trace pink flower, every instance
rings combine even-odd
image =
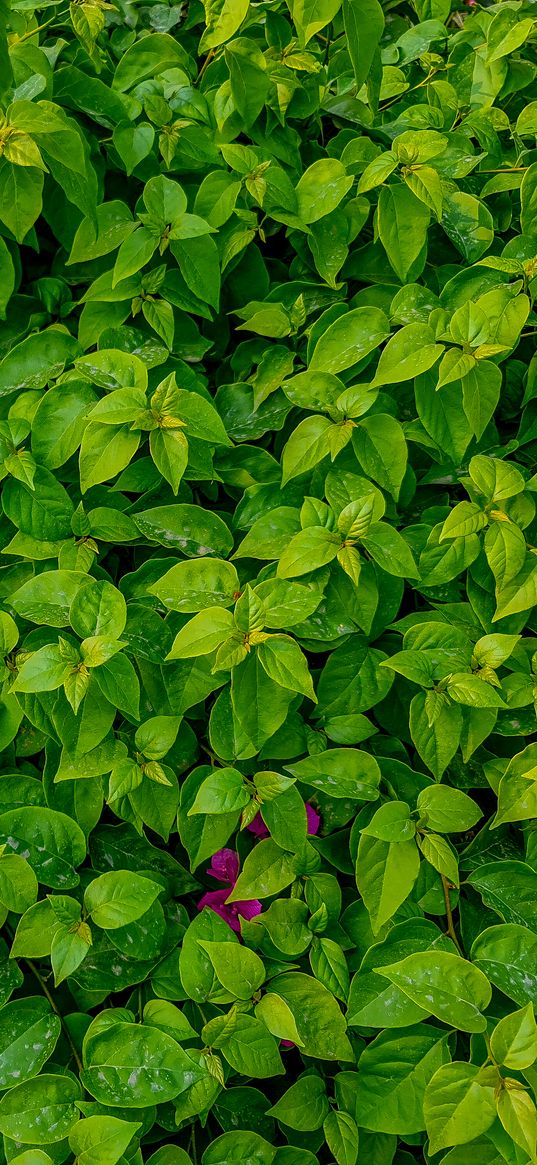
[[[308,834],[312,836],[317,834],[319,830],[321,822],[320,816],[312,806],[308,803],[306,803],[307,829]]]
[[[308,835],[313,836],[318,833],[320,826],[320,816],[310,804],[306,802],[307,828]],[[259,811],[253,820],[246,828],[258,838],[265,838],[269,836],[269,832],[261,816]]]
[[[237,880],[239,871],[239,858],[237,853],[229,848],[222,848],[213,855],[211,859],[211,866],[206,872],[215,879],[230,885],[234,886]]]
[[[228,883],[222,890],[208,891],[203,895],[198,904],[199,912],[206,906],[224,919],[235,932],[240,933],[240,917],[250,920],[262,912],[262,905],[258,900],[238,901],[228,904],[226,901],[237,880],[240,866],[238,854],[229,848],[223,848],[212,856],[210,868],[206,872],[220,882]]]
[[[252,821],[248,824],[247,829],[257,837],[260,838],[265,838],[269,836],[269,831],[263,820],[260,812],[258,812]]]
[[[235,932],[240,933],[240,918],[251,919],[258,915],[262,909],[261,903],[257,900],[245,901],[237,901],[226,905],[226,900],[229,894],[229,887],[221,890],[207,892],[200,900],[198,904],[198,910],[208,907],[224,919]]]

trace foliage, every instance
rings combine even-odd
[[[0,3],[0,449],[2,492],[0,593],[3,683],[0,711],[0,1124],[2,1161],[28,1165],[413,1165],[529,1165],[536,1162],[537,962],[537,593],[535,292],[537,281],[537,11],[535,0],[507,0],[489,7],[442,0],[139,0],[14,0]]]

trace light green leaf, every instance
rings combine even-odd
[[[84,897],[85,908],[95,924],[105,929],[114,929],[125,925],[141,917],[157,898],[161,888],[158,883],[133,872],[120,870],[103,874],[93,880],[86,889]]]
[[[433,1154],[444,1148],[454,1145],[466,1144],[487,1132],[496,1118],[495,1088],[498,1081],[498,1072],[493,1068],[481,1068],[472,1064],[455,1062],[443,1066],[434,1075],[427,1087],[424,1099],[424,1114],[429,1142],[429,1150]]]
[[[439,952],[424,952],[410,955],[400,963],[378,969],[378,974],[383,975],[402,990],[411,999],[433,1015],[454,1027],[471,1032],[485,1031],[486,1021],[481,1012],[490,1002],[492,991],[486,975],[475,966],[455,954]]]

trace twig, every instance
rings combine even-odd
[[[455,930],[449,894],[449,884],[445,875],[441,874],[442,884],[446,908],[447,920],[447,933],[454,943],[460,955],[463,955],[463,951]]]
[[[206,58],[201,68],[197,78],[197,83],[199,84],[207,68],[212,61],[215,55],[215,49],[211,49],[208,53]]]
[[[26,964],[37,980],[54,1013],[58,1016],[64,1033],[72,1051],[72,1055],[80,1073],[83,1069],[83,1065],[64,1018],[59,1009],[45,981],[31,959],[25,959]]]
[[[405,96],[409,93],[427,85],[439,70],[434,68],[429,71],[427,76],[415,85],[404,91]],[[386,102],[385,104],[379,107],[379,112],[382,112],[398,101],[403,94],[397,94]]]
[[[58,13],[42,24],[37,26],[33,29],[30,29],[16,40],[15,45],[21,44],[41,32],[45,30],[57,21],[62,17],[67,15],[67,9],[63,12]]]

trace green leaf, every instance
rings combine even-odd
[[[82,493],[88,492],[90,487],[115,477],[127,466],[137,450],[140,440],[140,433],[131,431],[127,425],[116,425],[100,424],[96,421],[88,423],[83,436],[80,451],[80,480]]]
[[[384,27],[384,16],[380,3],[376,0],[343,0],[343,18],[349,53],[352,61],[357,91],[367,78],[373,63],[375,52],[380,41]]]
[[[278,1049],[278,1043],[260,1020],[248,1015],[239,1013],[229,1034],[220,1044],[221,1053],[233,1069],[243,1075],[259,1079],[263,1079],[284,1073],[284,1069]]]
[[[35,390],[45,387],[51,378],[60,374],[67,363],[71,362],[72,358],[80,353],[80,346],[64,328],[51,327],[29,336],[13,347],[0,362],[0,396],[27,389]]]
[[[56,987],[76,971],[88,953],[91,942],[91,932],[87,924],[83,923],[74,930],[62,926],[53,937],[51,947],[51,962],[54,975],[54,982]]]
[[[218,983],[213,966],[206,951],[201,945],[202,941],[226,942],[236,944],[236,937],[226,922],[210,909],[205,908],[191,922],[184,937],[179,956],[179,969],[182,985],[189,998],[202,1002],[210,996],[218,1000],[219,993],[229,1000],[229,994],[218,987]]]
[[[492,1068],[480,1068],[472,1064],[454,1062],[440,1067],[427,1086],[424,1099],[424,1114],[429,1142],[429,1150],[433,1154],[446,1147],[468,1143],[487,1132],[496,1118],[495,1088],[498,1080],[497,1072]]]
[[[368,1044],[361,1056],[355,1097],[360,1119],[360,1127],[383,1133],[411,1136],[426,1129],[423,1107],[426,1088],[435,1072],[450,1059],[445,1031],[424,1024],[418,1024],[412,1027],[383,1032]]]
[[[6,514],[21,532],[39,540],[52,541],[67,538],[71,532],[72,503],[66,490],[46,468],[37,466],[31,486],[10,476],[3,486],[3,507]]]
[[[487,207],[474,196],[456,189],[445,196],[442,223],[444,230],[466,260],[471,263],[476,262],[490,248],[494,235],[492,217]]]
[[[410,729],[413,741],[421,758],[437,780],[441,778],[457,749],[462,729],[462,715],[459,707],[448,703],[441,697],[433,702],[428,702],[426,693],[421,692],[413,697],[410,709]]]
[[[521,1088],[518,1081],[508,1079],[500,1092],[497,1103],[498,1113],[502,1126],[515,1144],[534,1157],[537,1149],[537,1111],[534,1103],[530,1096]]]
[[[175,1098],[203,1076],[203,1071],[172,1037],[157,1029],[120,1021],[97,1033],[88,1044],[81,1079],[88,1092],[103,1105],[124,1108],[146,1108],[154,1104]]]
[[[264,626],[270,628],[291,628],[309,617],[317,608],[321,600],[319,592],[312,587],[308,587],[281,579],[269,579],[255,587],[255,594],[262,601],[264,610]]]
[[[373,382],[375,386],[390,384],[410,379],[432,367],[439,360],[444,346],[435,344],[434,331],[422,324],[417,323],[404,326],[390,339],[382,352]]]
[[[291,1086],[269,1111],[278,1120],[284,1125],[301,1132],[309,1132],[321,1128],[324,1120],[330,1111],[324,1082],[318,1075],[313,1074],[304,1076]]]
[[[306,810],[301,796],[296,788],[290,787],[279,795],[264,801],[261,808],[261,816],[271,836],[281,847],[296,853],[301,852],[305,844],[308,830]],[[257,781],[258,792],[263,798],[263,791]]]
[[[202,782],[192,805],[188,812],[188,816],[205,813],[213,814],[234,812],[243,809],[250,801],[250,794],[246,787],[241,773],[232,768],[225,768],[215,771]]]
[[[51,645],[46,646],[31,654],[21,666],[13,686],[15,691],[26,692],[52,691],[58,688],[65,682],[71,671],[71,666],[64,661],[59,646]]]
[[[353,184],[352,176],[347,175],[343,164],[335,158],[317,160],[303,173],[296,188],[299,217],[304,224],[314,223],[333,211],[339,204]],[[322,14],[322,6],[316,5],[310,0],[299,0],[298,5],[293,4],[293,17],[303,35],[305,44],[318,29],[319,20],[322,20],[321,28],[331,20],[330,10],[336,12],[339,7],[339,0],[324,0],[325,9]]]
[[[200,299],[217,309],[220,295],[220,272],[218,252],[214,241],[207,235],[197,237],[184,240],[175,240],[170,246],[182,276],[188,287]]]
[[[361,543],[373,560],[379,564],[383,570],[390,574],[405,578],[419,578],[418,571],[410,549],[405,540],[395,528],[383,522],[377,522],[369,526],[366,535],[361,538]],[[382,476],[381,470],[378,476]]]
[[[349,973],[345,956],[341,947],[330,938],[314,938],[310,951],[310,961],[313,972],[316,978],[331,991],[334,996],[346,1003],[349,989]]]
[[[330,324],[317,341],[309,366],[310,371],[320,371],[335,374],[354,365],[378,347],[389,334],[389,322],[383,311],[377,308],[360,307],[352,310]]]
[[[307,472],[313,468],[330,453],[330,433],[334,426],[327,418],[320,416],[311,416],[302,421],[291,436],[285,447],[282,460],[283,467],[282,484],[286,484],[290,480]]]
[[[480,894],[484,903],[492,909],[506,922],[511,922],[534,929],[537,925],[537,912],[535,912],[535,896],[537,889],[537,874],[526,863],[515,861],[499,861],[495,863],[486,863],[470,874],[468,881]]]
[[[444,949],[449,949],[450,940],[439,935],[437,926],[423,919],[417,918],[393,925],[383,940],[370,947],[363,959],[360,969],[354,976],[351,982],[348,1004],[349,1024],[355,1026],[369,1026],[377,1028],[391,1028],[411,1025],[427,1017],[425,1011],[406,997],[402,991],[377,974],[377,967],[384,965],[387,959],[394,958],[400,959],[417,950],[435,949],[437,945]]]
[[[487,975],[491,983],[521,1007],[534,1001],[537,976],[534,971],[537,943],[535,935],[525,927],[514,924],[505,924],[486,928],[477,938],[472,945],[471,954],[472,961]]]
[[[94,879],[85,891],[84,900],[85,908],[95,924],[105,929],[114,929],[125,925],[141,917],[156,899],[160,891],[159,884],[132,872],[120,871],[110,871]]]
[[[257,653],[250,652],[242,664],[233,668],[231,682],[231,706],[234,725],[244,740],[249,756],[260,750],[263,746],[278,730],[285,720],[295,693],[275,682],[269,677],[258,658]]]
[[[265,978],[265,970],[262,961],[254,952],[243,946],[233,944],[214,942],[201,940],[201,945],[208,955],[219,981],[225,989],[238,999],[250,999],[262,984]]]
[[[160,71],[175,67],[184,67],[187,63],[187,59],[184,49],[169,34],[156,32],[144,39],[147,43],[137,42],[133,43],[123,55],[118,66],[115,71],[113,83],[114,89],[120,92],[124,92],[132,86]]]
[[[26,806],[0,814],[0,843],[6,846],[8,851],[26,853],[27,859],[39,882],[59,890],[77,886],[79,879],[76,869],[86,857],[86,840],[80,827],[75,820],[61,812],[38,806]]]
[[[232,1131],[224,1134],[216,1139],[208,1148],[203,1156],[202,1165],[238,1165],[249,1159],[261,1165],[272,1165],[274,1158],[275,1150],[266,1140],[253,1131]]]
[[[264,640],[257,649],[258,657],[268,676],[284,687],[292,691],[296,691],[307,697],[316,703],[317,699],[313,689],[313,685],[306,658],[294,639],[284,635],[271,635]]]
[[[79,1113],[75,1103],[82,1095],[79,1083],[75,1078],[62,1075],[43,1074],[11,1088],[0,1100],[0,1128],[4,1136],[24,1144],[37,1145],[53,1144],[64,1139],[79,1119]]]
[[[295,880],[295,862],[293,856],[283,850],[269,838],[258,843],[245,860],[243,868],[227,901],[231,902],[269,897],[276,894]]]
[[[0,197],[2,209],[0,219],[12,233],[18,243],[22,243],[42,211],[43,172],[34,166],[14,165],[7,162],[0,171]]]
[[[417,807],[427,827],[441,833],[462,832],[471,829],[482,816],[479,806],[466,794],[460,790],[446,785],[431,785],[421,791],[417,799]]]
[[[396,912],[411,892],[419,872],[419,854],[414,840],[402,841],[386,841],[363,834],[359,844],[356,869],[356,879],[358,888],[369,913],[373,932],[377,935],[384,925]]]
[[[323,1128],[328,1145],[338,1165],[356,1165],[358,1151],[358,1129],[354,1119],[349,1113],[332,1110],[324,1121]]]
[[[37,880],[34,871],[25,858],[14,853],[10,855],[4,853],[0,858],[0,901],[8,910],[21,914],[31,907],[37,898],[38,888]]]
[[[13,609],[23,618],[55,627],[68,626],[71,606],[81,585],[86,581],[86,576],[78,571],[53,570],[45,572],[26,582],[14,593],[12,600]]]
[[[388,491],[397,501],[407,464],[407,446],[401,426],[392,416],[380,414],[376,414],[358,423],[353,433],[353,445],[359,461],[364,471],[380,486]]]
[[[298,1047],[303,1047],[303,1042],[300,1037],[293,1015],[288,1005],[280,996],[267,991],[256,1005],[255,1010],[256,1017],[260,1018],[269,1031],[279,1039],[287,1039]]]
[[[44,1065],[53,1053],[61,1031],[60,1019],[53,1013],[47,1000],[39,997],[30,997],[6,1003],[0,1016],[0,1087],[6,1089],[38,1075]]]
[[[458,887],[460,883],[457,856],[446,839],[431,833],[424,833],[417,838],[419,848],[428,863],[449,881],[453,886]]]
[[[232,564],[219,559],[195,559],[192,561],[182,562],[173,567],[166,573],[150,588],[150,592],[156,595],[166,607],[183,612],[196,612],[213,606],[224,607],[231,606],[235,598],[240,592],[239,582],[236,570]]]
[[[346,1035],[346,1021],[336,1001],[330,991],[316,979],[297,971],[291,971],[277,977],[271,981],[271,990],[282,998],[289,1008],[294,1018],[303,1046],[304,1055],[324,1059],[353,1060],[352,1048]]]
[[[189,557],[193,558],[203,554],[209,554],[219,557],[224,557],[232,551],[233,541],[226,523],[217,515],[204,512],[201,507],[186,505],[171,505],[143,511],[135,516],[136,525],[141,534],[150,541],[169,548],[176,548]]]
[[[140,270],[148,263],[157,247],[158,239],[153,232],[141,225],[121,243],[114,267],[112,282],[114,288],[122,279],[126,279]]]
[[[206,0],[204,5],[206,27],[203,33],[200,48],[200,52],[207,52],[216,48],[230,39],[239,28],[245,18],[248,8],[247,0],[225,0]]]
[[[498,807],[491,828],[496,828],[505,822],[529,820],[536,815],[537,805],[537,747],[530,745],[521,752],[515,755],[509,762],[501,779],[498,791]]]
[[[430,1013],[445,1022],[464,1031],[476,1032],[485,1031],[486,1022],[480,1011],[488,1006],[491,996],[491,987],[486,975],[475,966],[454,954],[426,952],[410,955],[400,963],[378,969],[378,973],[384,976],[401,989],[411,999]]]
[[[529,611],[535,604],[537,593],[537,571],[534,565],[533,558],[527,558],[524,565],[517,575],[513,578],[509,585],[501,589],[495,614],[492,619],[493,623],[502,618],[524,611]]]
[[[141,1126],[139,1122],[124,1121],[116,1117],[104,1115],[90,1115],[76,1125],[69,1137],[69,1146],[75,1154],[80,1165],[115,1165],[128,1147],[134,1135]]]
[[[5,320],[6,308],[15,287],[15,272],[10,252],[3,238],[0,243],[0,273],[2,281],[2,291],[0,294],[0,318]]]
[[[60,925],[51,905],[48,899],[41,899],[28,909],[18,923],[11,951],[12,957],[49,955],[53,935]]]
[[[341,548],[341,539],[323,526],[312,526],[299,532],[294,535],[281,555],[278,567],[278,576],[285,579],[299,577],[323,566],[334,560]]]
[[[229,636],[233,629],[233,616],[226,609],[219,607],[210,607],[196,615],[177,633],[167,658],[172,660],[190,658],[210,654],[218,648]]]
[[[406,282],[410,273],[420,273],[419,268],[423,266],[422,255],[426,245],[427,231],[430,220],[430,211],[405,184],[393,186],[383,186],[380,192],[377,215],[379,238],[386,252],[390,264],[401,283]]]
[[[245,37],[237,37],[225,48],[225,56],[229,71],[231,92],[234,103],[246,128],[250,128],[257,118],[264,106],[269,87],[269,80],[266,73],[265,58],[255,42]]]
[[[528,1003],[524,1008],[504,1017],[496,1026],[491,1036],[491,1047],[495,1060],[505,1067],[520,1071],[531,1066],[537,1057],[537,1026],[535,1020],[533,1005]]]
[[[380,769],[374,757],[367,753],[358,749],[336,748],[285,766],[286,770],[296,777],[299,781],[337,798],[350,798],[356,800],[373,801],[377,799],[380,779]]]

